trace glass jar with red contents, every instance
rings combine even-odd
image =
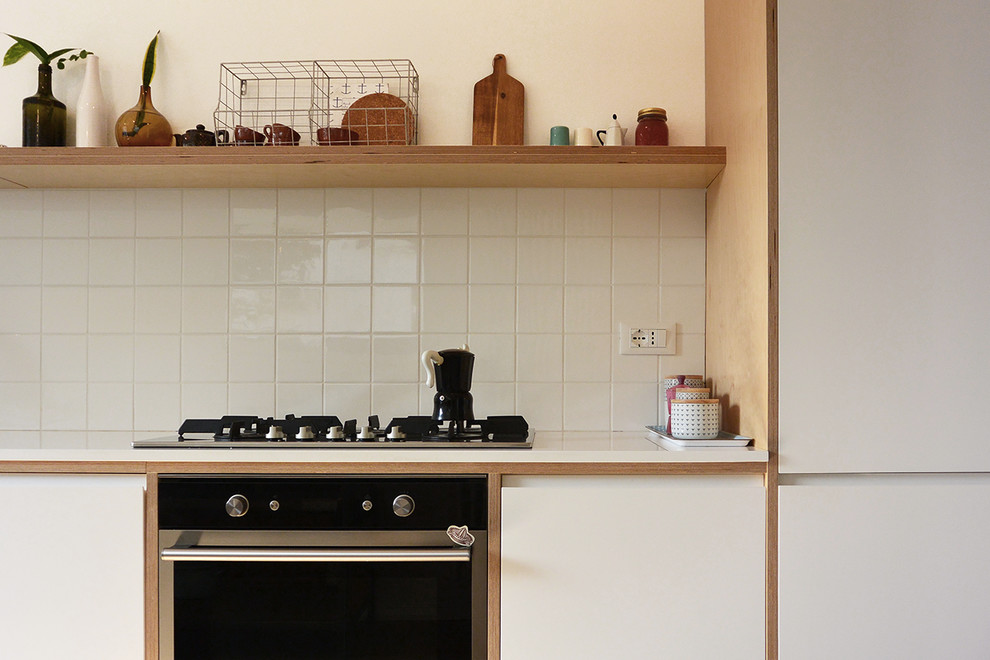
[[[667,117],[666,110],[662,108],[651,107],[641,109],[637,116],[638,123],[635,135],[635,145],[640,146],[650,145],[655,146],[667,146],[669,141],[668,128],[666,122]]]

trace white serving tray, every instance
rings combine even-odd
[[[664,426],[646,426],[648,432],[646,438],[666,449],[679,449],[697,447],[741,447],[748,446],[753,439],[749,437],[733,434],[722,430],[714,439],[684,439],[676,438],[668,434]]]

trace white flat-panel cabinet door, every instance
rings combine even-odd
[[[779,660],[836,660],[917,659],[987,660],[990,651],[990,476],[890,476],[866,477],[825,477],[809,485],[787,485],[779,488]]]
[[[0,657],[21,660],[139,660],[144,657],[144,477],[126,475],[0,475]]]
[[[501,562],[501,656],[502,660],[640,658],[763,660],[764,656],[765,493],[760,477],[670,477],[548,477],[504,478],[502,493]]]
[[[781,473],[990,471],[990,446],[985,437],[990,421],[986,382],[990,369],[990,284],[990,222],[986,222],[990,199],[990,131],[987,127],[990,16],[987,0],[872,0],[868,1],[778,0],[777,5],[779,52],[779,449]]]

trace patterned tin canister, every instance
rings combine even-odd
[[[702,387],[684,387],[676,390],[675,395],[675,400],[686,400],[707,399],[711,399],[711,392],[710,388]]]
[[[669,418],[668,399],[667,394],[669,389],[677,385],[681,376],[679,375],[669,375],[663,378],[663,395],[660,400],[660,407],[668,418],[664,420],[667,424],[669,430]],[[690,388],[700,388],[705,387],[704,375],[684,375],[684,385]]]
[[[697,399],[689,400],[681,399],[672,401],[670,432],[675,438],[684,439],[713,439],[719,434],[719,401],[715,399]]]

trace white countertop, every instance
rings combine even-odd
[[[691,448],[677,451],[663,449],[648,438],[645,432],[537,432],[532,449],[390,449],[386,448],[310,449],[241,449],[219,448],[194,449],[188,448],[162,449],[0,449],[0,461],[135,462],[271,462],[294,463],[318,462],[353,463],[381,462],[386,463],[701,463],[766,463],[769,452],[750,447],[736,448]]]

